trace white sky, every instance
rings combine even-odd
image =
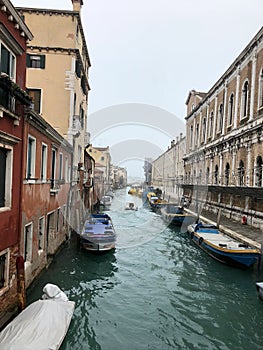
[[[90,70],[90,82],[91,90],[89,98],[90,127],[92,132],[92,114],[104,108],[121,104],[135,103],[155,106],[163,109],[174,115],[184,123],[184,119],[186,110],[185,103],[188,93],[192,89],[207,92],[220,77],[263,25],[263,0],[125,0],[83,0],[84,4],[82,8],[81,15],[92,66]],[[66,9],[71,10],[72,6],[71,0],[12,0],[14,6]],[[173,138],[176,133],[176,127],[171,126],[171,134]]]

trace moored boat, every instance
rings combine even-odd
[[[176,204],[170,203],[169,203],[165,205],[161,205],[160,210],[161,215],[163,219],[167,224],[172,225],[180,226],[183,224],[189,225],[189,224],[194,222],[196,218],[195,216],[185,212],[183,206],[180,206]]]
[[[247,268],[251,266],[257,262],[260,256],[260,250],[236,240],[220,232],[216,226],[212,224],[205,224],[200,222],[193,224],[189,225],[187,229],[193,242],[212,257],[222,263],[241,268]]]
[[[108,195],[106,195],[102,197],[100,201],[100,204],[106,207],[110,206],[112,201],[112,197]]]
[[[85,222],[81,233],[80,234],[80,246],[89,251],[98,252],[103,252],[111,250],[115,248],[116,238],[116,234],[111,218],[108,214],[92,214]]]
[[[44,294],[41,299],[34,302],[27,307],[4,328],[0,333],[0,350],[23,350],[50,349],[55,350],[59,349],[68,330],[75,306],[74,301],[69,301],[65,293],[60,290],[59,287],[53,284],[48,284],[43,288]]]
[[[257,282],[256,284],[256,288],[258,293],[259,300],[260,298],[263,302],[263,282]]]

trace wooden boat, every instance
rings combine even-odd
[[[200,222],[193,224],[189,225],[187,229],[190,234],[192,241],[212,257],[217,260],[223,263],[237,267],[242,268],[247,268],[251,266],[256,262],[257,262],[260,256],[260,251],[257,249],[248,245],[238,241],[220,232],[216,226],[209,224],[205,224]]]
[[[256,284],[256,288],[258,293],[259,300],[260,298],[263,302],[263,282],[257,282]]]
[[[138,209],[138,207],[134,204],[136,203],[131,202],[127,202],[126,205],[125,210],[132,210],[137,211]]]
[[[89,251],[98,252],[103,252],[108,251],[115,248],[116,239],[116,235],[111,218],[108,214],[92,214],[89,219],[85,221],[82,231],[80,234],[80,246]]]
[[[51,284],[47,284],[43,290],[45,294],[41,297],[45,300],[38,300],[34,302],[27,307],[4,328],[0,333],[0,349],[3,350],[41,350],[50,349],[55,350],[59,349],[68,330],[75,306],[74,301],[69,301],[64,292],[61,291],[58,286]]]
[[[170,203],[167,204],[160,207],[160,212],[163,219],[167,224],[172,225],[181,226],[182,224],[186,224],[188,225],[196,220],[195,216],[185,212],[183,206],[180,206],[176,204]]]

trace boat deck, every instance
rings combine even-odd
[[[263,240],[263,235],[261,230],[256,228],[249,225],[242,225],[242,223],[232,219],[225,217],[222,213],[220,220],[220,231],[236,239],[237,239],[246,244],[248,244],[258,249],[262,249],[261,244],[262,246]],[[199,217],[201,221],[209,223],[216,224],[217,220],[217,215],[209,211],[203,209]],[[184,209],[191,214],[195,213],[188,209]]]

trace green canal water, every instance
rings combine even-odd
[[[48,282],[57,284],[67,294],[70,299],[76,302],[76,306],[69,330],[61,348],[63,350],[161,350],[180,349],[191,350],[195,349],[252,350],[263,349],[263,304],[257,297],[255,282],[263,279],[263,273],[258,271],[256,267],[245,271],[222,265],[212,259],[192,243],[186,233],[180,232],[179,228],[169,228],[164,225],[160,216],[143,207],[139,198],[129,196],[126,190],[118,190],[109,212],[112,217],[118,236],[116,251],[102,255],[92,255],[79,248],[76,236],[72,238],[55,258],[51,265],[34,284],[28,296],[28,303],[41,297],[43,286]],[[124,210],[126,201],[135,201],[140,205],[137,212]]]

